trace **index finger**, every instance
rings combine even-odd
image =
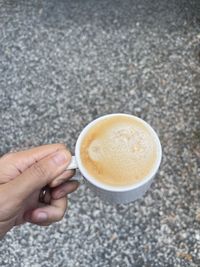
[[[9,165],[6,171],[9,178],[14,178],[32,165],[36,162],[59,150],[64,149],[67,147],[63,144],[50,144],[48,145],[44,145],[32,148],[27,150],[11,153],[6,154],[2,157],[0,159],[0,169],[3,169],[3,166],[8,165],[9,163]]]

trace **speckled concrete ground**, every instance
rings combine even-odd
[[[4,267],[113,267],[130,267],[200,266],[200,137],[200,60],[200,2],[196,0],[187,1],[174,0],[152,1],[148,0],[100,1],[94,0],[78,1],[59,0],[13,1],[0,1],[0,146],[1,155],[11,149],[21,149],[46,143],[65,142],[73,151],[76,140],[82,128],[93,119],[101,115],[114,112],[124,112],[134,114],[148,121],[159,132],[164,154],[161,168],[150,190],[143,199],[127,205],[110,206],[100,201],[84,185],[75,193],[70,196],[69,209],[63,221],[47,228],[29,225],[17,228],[11,231],[0,244],[0,266]]]

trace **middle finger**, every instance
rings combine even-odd
[[[65,170],[62,174],[57,177],[50,183],[50,187],[56,187],[63,183],[67,181],[74,176],[75,172],[75,170]]]

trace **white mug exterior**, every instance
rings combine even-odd
[[[87,181],[87,179],[86,178],[86,182],[88,186],[95,194],[96,195],[102,199],[103,201],[108,202],[112,204],[124,204],[135,201],[143,196],[149,188],[152,182],[153,178],[152,176],[152,179],[145,183],[144,185],[130,190],[117,192],[118,191],[108,191],[93,185],[92,183]]]
[[[156,133],[150,125],[143,120],[133,115],[117,113],[118,114],[111,114],[100,117],[87,125],[82,131],[78,138],[77,143],[76,141],[75,155],[72,159],[71,168],[78,167],[82,175],[85,179],[88,185],[96,195],[97,195],[103,200],[110,203],[115,204],[119,204],[128,203],[136,200],[137,199],[142,197],[149,188],[156,173],[160,165],[162,156],[162,150],[161,146],[160,141]],[[143,179],[138,183],[134,184],[130,186],[126,186],[116,187],[104,184],[92,177],[88,172],[83,165],[81,161],[80,152],[80,148],[83,138],[87,133],[90,128],[99,121],[111,116],[126,116],[131,117],[143,123],[149,130],[154,137],[157,144],[157,152],[158,156],[155,164],[150,174]],[[71,167],[69,165],[68,169]]]

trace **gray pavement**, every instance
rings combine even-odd
[[[0,155],[12,150],[22,149],[47,143],[65,142],[73,152],[76,140],[82,128],[93,119],[106,113],[121,112],[134,114],[146,120],[155,128],[160,137],[164,153],[161,168],[151,188],[143,199],[127,205],[110,206],[102,202],[84,185],[70,196],[68,212],[63,220],[47,228],[42,228],[28,224],[14,229],[0,242],[0,267],[12,267],[125,267],[161,267],[168,266],[195,267],[200,266],[200,79],[200,2],[196,0],[190,1],[172,0],[152,1],[148,0],[100,1],[95,0],[75,1],[62,0],[8,1],[0,1]]]

